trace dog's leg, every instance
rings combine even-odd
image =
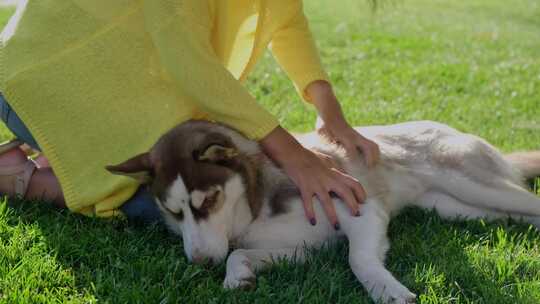
[[[293,261],[303,261],[305,252],[303,248],[284,248],[280,249],[238,249],[233,251],[228,258],[226,264],[226,275],[223,286],[230,289],[242,287],[242,288],[254,286],[255,282],[255,273],[265,267],[280,259],[285,259]]]
[[[532,216],[525,216],[520,214],[516,214],[500,212],[491,209],[479,208],[468,205],[449,195],[444,193],[430,191],[421,196],[420,198],[414,205],[430,210],[435,210],[441,217],[451,219],[457,218],[459,217],[465,219],[481,219],[493,220],[507,218],[512,218],[516,220],[522,220],[534,225],[540,230],[540,217]]]
[[[375,200],[367,200],[362,210],[362,216],[358,217],[352,217],[347,214],[344,208],[339,208],[340,221],[344,231],[349,240],[349,260],[351,268],[358,279],[363,285],[375,301],[381,301],[384,303],[415,303],[416,295],[411,292],[404,286],[385,268],[381,252],[388,245],[388,241],[386,233],[390,218],[388,214],[383,208],[382,203]]]
[[[462,218],[465,219],[477,219],[481,218],[491,220],[507,217],[503,213],[488,209],[483,209],[468,205],[457,199],[447,194],[433,191],[429,191],[424,194],[415,202],[413,204],[424,209],[430,210],[434,210],[442,217],[448,219]]]
[[[434,176],[430,180],[443,192],[449,193],[465,204],[477,208],[488,210],[492,210],[503,213],[517,214],[527,216],[540,216],[540,198],[529,192],[520,186],[507,179],[500,179],[495,176],[492,185],[478,182],[457,174],[448,175]]]

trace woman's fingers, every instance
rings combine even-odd
[[[365,192],[361,184],[356,179],[341,171],[339,164],[336,164],[332,158],[323,153],[312,151],[310,157],[308,153],[306,158],[300,158],[300,162],[292,164],[296,166],[289,167],[291,176],[299,188],[306,217],[311,224],[315,225],[317,222],[313,200],[313,196],[317,196],[330,224],[337,229],[340,228],[336,211],[331,194],[337,195],[347,206],[353,216],[359,216],[359,204],[363,202],[365,198]],[[356,149],[354,145],[352,149]]]
[[[373,157],[373,166],[378,163],[378,162],[380,158],[380,152],[379,147],[375,142],[369,141],[368,142],[368,148],[371,152],[371,154]]]
[[[310,191],[302,191],[302,189],[300,189],[301,191],[301,195],[303,203],[305,214],[308,220],[311,224],[312,225],[316,225],[316,219],[313,207],[313,199],[314,193]]]
[[[371,168],[375,166],[379,159],[379,154],[380,154],[378,145],[375,143],[364,138],[362,138],[362,139],[358,141],[356,146],[361,150],[364,156],[365,161],[368,168]]]
[[[330,195],[330,191],[338,194],[343,201],[348,204],[354,214],[358,209],[358,203],[365,195],[361,185],[353,178],[345,174],[340,173],[333,164],[333,159],[328,157],[319,157],[313,152],[301,146],[293,137],[280,127],[278,127],[268,135],[260,142],[266,154],[283,169],[300,190],[306,217],[312,224],[316,224],[313,202],[313,196],[316,195],[319,199],[330,223],[335,227],[339,228],[336,212],[333,201]],[[350,136],[346,136],[348,144],[356,142]]]
[[[357,201],[360,204],[365,202],[367,196],[365,190],[361,184],[355,179],[351,177],[346,183],[352,190],[355,196]]]
[[[354,142],[343,141],[339,143],[345,150],[346,154],[351,158],[356,158],[359,156],[359,152],[357,149],[357,147]]]
[[[368,168],[374,167],[378,162],[380,153],[378,145],[374,142],[364,137],[352,129],[351,128],[352,132],[340,137],[333,137],[333,141],[339,145],[344,148],[348,156],[353,158],[358,156],[359,153],[361,153],[366,164]]]
[[[323,191],[319,192],[317,192],[317,196],[322,205],[323,208],[332,226],[337,230],[341,229],[340,228],[337,218],[337,216],[334,205],[333,201],[330,196],[329,192]]]
[[[377,164],[380,160],[380,156],[381,154],[379,145],[375,143],[373,143],[374,145],[373,149],[376,156],[375,159]]]
[[[365,190],[360,182],[355,178],[345,173],[341,173],[345,178],[343,182],[343,183],[351,189],[353,193],[357,203],[360,204],[364,202],[366,198],[366,194]]]
[[[350,187],[348,186],[346,181],[344,180],[343,182],[344,186],[340,186],[335,188],[337,189],[332,192],[334,192],[347,204],[353,216],[358,216],[359,214],[359,203],[355,196],[355,195]]]
[[[365,162],[367,167],[370,168],[374,166],[374,158],[373,154],[368,145],[362,143],[362,144],[359,145],[359,147],[363,154]]]

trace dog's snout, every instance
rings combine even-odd
[[[209,266],[219,264],[221,261],[222,263],[222,259],[214,257],[211,257],[205,256],[201,254],[193,254],[191,258],[191,262],[198,265]]]
[[[229,246],[227,237],[223,232],[224,228],[220,226],[214,227],[208,222],[204,221],[199,223],[190,220],[188,215],[188,221],[183,222],[182,237],[186,256],[191,263],[198,264],[219,264],[227,255]]]
[[[192,263],[197,264],[199,265],[204,264],[207,262],[207,259],[201,255],[194,255],[192,258]]]
[[[191,256],[191,261],[192,263],[200,265],[207,264],[212,261],[211,260],[211,259],[202,254],[203,253],[199,250],[194,250],[194,251]]]

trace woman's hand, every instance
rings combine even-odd
[[[372,141],[364,137],[353,129],[347,122],[343,115],[341,107],[329,83],[325,81],[314,81],[307,87],[306,91],[319,113],[319,117],[317,125],[317,129],[320,135],[332,142],[336,143],[343,147],[349,157],[356,157],[359,149],[362,153],[367,167],[372,167],[378,162],[380,153],[378,145]]]
[[[370,168],[376,165],[379,159],[380,152],[377,144],[364,137],[350,126],[346,121],[342,121],[327,123],[319,119],[317,125],[317,132],[329,141],[337,144],[343,147],[349,157],[356,157],[359,153],[358,149],[363,153],[366,165]]]
[[[324,210],[327,215],[330,222],[336,229],[340,229],[333,201],[330,195],[333,193],[340,197],[349,207],[353,215],[359,216],[359,204],[365,200],[365,191],[357,180],[333,167],[332,162],[324,157],[304,148],[288,133],[280,127],[278,127],[260,141],[265,153],[281,167],[299,188],[302,198],[306,215],[311,224],[315,226],[316,222],[313,206],[313,196],[317,196],[322,204]]]

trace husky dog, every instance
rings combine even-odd
[[[344,235],[349,241],[349,261],[351,269],[375,301],[386,303],[414,303],[416,296],[398,281],[384,266],[385,255],[389,247],[387,229],[390,219],[406,206],[416,206],[438,212],[444,218],[492,219],[515,218],[540,227],[540,198],[525,190],[524,179],[540,175],[540,152],[527,152],[504,155],[481,138],[460,132],[440,123],[425,121],[360,128],[356,130],[378,144],[381,152],[381,160],[375,168],[368,170],[360,159],[348,159],[338,147],[322,140],[314,133],[296,137],[304,146],[330,155],[346,172],[359,180],[367,192],[367,198],[361,209],[361,217],[351,216],[347,207],[338,198],[334,198],[341,230],[336,231],[327,220],[319,204],[315,204],[315,212],[319,220],[314,227],[306,220],[299,192],[289,178],[262,153],[257,143],[224,126],[202,121],[189,121],[176,127],[162,137],[148,152],[134,157],[118,165],[106,167],[111,172],[130,176],[148,184],[169,227],[183,238],[185,252],[190,262],[201,263],[209,260],[215,263],[224,261],[231,245],[234,249],[226,261],[225,289],[254,285],[256,272],[277,259],[303,260],[306,245],[315,246]]]

